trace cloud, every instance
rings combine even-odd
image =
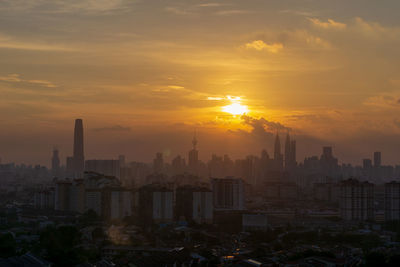
[[[306,42],[311,46],[325,48],[327,49],[332,48],[331,44],[327,41],[317,36],[312,35],[310,34],[306,34],[305,37]]]
[[[354,25],[354,29],[358,32],[363,34],[364,36],[375,39],[379,41],[386,40],[394,40],[399,41],[400,37],[400,28],[398,27],[392,27],[384,26],[379,23],[375,22],[369,22],[359,17],[356,17],[355,20]]]
[[[210,96],[206,98],[208,99],[206,100],[217,101],[225,100],[225,98],[223,97],[214,97]]]
[[[277,53],[281,50],[283,49],[283,44],[279,43],[268,44],[261,40],[255,40],[255,41],[248,43],[247,43],[243,46],[247,49],[253,49],[258,51],[262,51],[265,50],[272,53]]]
[[[280,13],[284,13],[296,15],[301,16],[310,17],[308,16],[313,16],[317,15],[317,12],[315,11],[308,11],[300,10],[284,9],[286,10],[281,10]]]
[[[26,79],[22,79],[19,74],[11,74],[4,76],[0,76],[0,81],[6,82],[17,83],[25,83],[38,85],[43,86],[49,88],[55,88],[58,86],[53,83],[49,81],[45,80],[40,80],[32,79],[34,80]]]
[[[94,131],[99,132],[127,132],[131,131],[131,128],[126,126],[116,125],[113,126],[98,128],[93,129]]]
[[[172,13],[178,15],[189,15],[193,14],[193,13],[187,10],[176,7],[166,7],[165,10],[166,11],[170,13]]]
[[[344,23],[339,22],[332,20],[334,19],[329,19],[325,22],[320,20],[316,18],[308,18],[308,20],[312,22],[315,26],[326,29],[339,29],[341,30],[347,28],[347,25]]]
[[[3,0],[0,10],[25,12],[29,12],[33,10],[38,11],[42,13],[74,13],[99,14],[104,14],[117,11],[126,11],[129,6],[137,2],[136,0],[72,0],[66,1],[44,0]]]
[[[177,85],[169,85],[168,88],[176,90],[180,90],[185,89],[185,87]]]
[[[20,82],[22,81],[18,74],[10,74],[6,76],[0,76],[0,81],[11,82]]]
[[[383,95],[379,95],[368,98],[364,103],[365,105],[377,107],[382,108],[387,108],[391,109],[393,108],[397,109],[400,108],[400,96],[397,94],[381,94]]]
[[[287,127],[279,122],[276,122],[270,121],[262,117],[258,119],[247,115],[242,115],[241,118],[243,123],[247,125],[252,127],[254,129],[251,131],[273,133],[277,131],[290,131],[291,129],[292,128]]]
[[[199,4],[196,6],[201,7],[218,7],[226,5],[227,4],[215,3],[202,3],[204,4]]]
[[[47,51],[76,51],[76,49],[62,45],[58,44],[49,44],[32,41],[24,41],[18,40],[13,37],[5,35],[0,33],[0,48],[26,50]]]
[[[238,9],[234,10],[225,10],[219,11],[214,14],[218,15],[223,16],[233,15],[246,14],[253,13],[252,11],[246,10],[241,10]]]

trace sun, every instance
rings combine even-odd
[[[233,115],[242,115],[248,112],[248,110],[247,106],[243,105],[242,105],[239,103],[232,103],[232,104],[225,106],[222,109],[222,111],[229,113]]]

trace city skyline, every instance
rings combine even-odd
[[[278,169],[288,171],[308,158],[315,156],[319,157],[326,152],[319,153],[326,148],[335,148],[331,145],[323,145],[319,147],[319,151],[314,154],[305,154],[301,159],[297,154],[297,143],[296,136],[290,136],[290,129],[281,130],[277,130],[275,134],[270,133],[269,139],[274,139],[273,143],[266,146],[256,153],[250,153],[239,155],[232,160],[240,159],[249,156],[263,157],[264,151],[273,159],[278,159]],[[53,146],[52,155],[48,162],[40,165],[54,169],[55,164],[59,166],[63,166],[75,173],[82,173],[84,169],[84,165],[86,160],[84,150],[85,145],[84,138],[84,124],[82,119],[75,119],[75,123],[73,132],[72,147],[73,156],[63,155],[60,156],[60,150],[57,146]],[[186,151],[171,153],[170,149],[159,150],[155,151],[149,151],[151,156],[149,158],[129,159],[132,161],[151,163],[154,159],[154,155],[161,157],[164,162],[174,164],[174,160],[178,157],[181,157],[183,161],[187,161],[187,165],[193,167],[193,162],[201,161],[206,162],[211,159],[214,155],[221,156],[232,156],[228,153],[224,152],[220,153],[216,153],[212,151],[206,156],[199,157],[197,131],[194,131],[191,142],[192,150],[185,147]],[[391,164],[386,161],[382,162],[382,151],[375,151],[355,162],[346,162],[339,159],[338,164],[350,164],[354,166],[365,166],[369,164],[372,166],[397,166],[397,162]],[[120,153],[116,155],[96,155],[90,152],[91,157],[88,158],[99,160],[102,159],[116,159],[122,155],[126,157],[125,153]],[[28,165],[39,165],[25,162],[9,162],[5,161],[1,163],[12,163]],[[284,138],[285,142],[283,144],[280,140]],[[269,151],[266,147],[270,147]],[[289,162],[287,166],[285,162]]]
[[[38,0],[0,0],[0,266],[87,267],[158,266],[190,267],[199,266],[377,266],[381,267],[398,266],[400,261],[400,66],[400,0]]]
[[[67,3],[44,0],[3,1],[0,10],[1,19],[0,34],[0,90],[3,96],[0,100],[0,120],[3,130],[0,134],[0,155],[6,161],[47,164],[49,151],[56,144],[64,155],[70,155],[70,119],[81,117],[89,123],[86,128],[88,157],[109,157],[122,153],[135,160],[151,160],[154,151],[170,150],[172,154],[182,154],[190,143],[193,129],[197,129],[202,141],[202,159],[212,153],[233,155],[256,154],[264,148],[271,152],[275,131],[289,128],[298,141],[298,156],[320,153],[320,146],[332,145],[342,162],[358,163],[375,151],[381,151],[385,162],[396,165],[399,161],[400,131],[398,115],[400,94],[397,46],[400,41],[400,22],[395,11],[400,7],[399,1],[386,1],[384,5],[372,0],[338,1],[258,1],[221,0],[217,2],[197,0],[147,1],[71,1]]]

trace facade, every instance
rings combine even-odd
[[[102,216],[102,193],[100,189],[86,189],[85,194],[85,211],[93,210],[97,215]]]
[[[63,180],[57,182],[55,190],[55,210],[68,211],[82,213],[92,210],[98,215],[107,220],[112,219],[121,219],[132,214],[132,193],[122,187],[120,181],[114,177],[106,176],[97,173],[87,172],[83,179]]]
[[[57,181],[55,189],[55,210],[66,211],[70,211],[70,189],[72,185],[72,181],[63,180],[65,181]]]
[[[193,221],[199,224],[211,224],[213,221],[213,196],[212,191],[206,188],[187,186],[183,186],[176,189],[176,201],[175,216],[177,220],[185,219],[187,221]]]
[[[54,209],[55,199],[55,193],[54,188],[48,188],[50,189],[45,189],[35,193],[34,196],[34,205],[36,209]]]
[[[69,192],[69,210],[72,211],[76,212],[81,213],[85,212],[85,187],[83,181],[83,179],[76,179],[78,180],[74,180],[70,187]]]
[[[355,221],[359,221],[374,220],[374,185],[368,182],[361,182],[357,180],[353,179],[349,179],[341,182],[340,207],[341,217],[345,220]]]
[[[132,215],[133,205],[132,206],[133,197],[131,192],[126,190],[112,189],[110,189],[108,193],[109,197],[108,201],[104,201],[108,203],[109,203],[109,209],[107,209],[108,216],[107,217],[112,220],[116,220],[126,218],[124,217],[130,216]]]
[[[400,182],[391,182],[385,184],[385,221],[399,221],[400,219]]]
[[[238,179],[229,177],[224,179],[213,178],[211,181],[213,196],[214,208],[222,210],[245,210],[245,196],[244,183],[242,179]]]
[[[165,223],[171,223],[173,220],[173,191],[167,188],[160,185],[147,185],[140,188],[138,194],[138,214],[140,218],[144,225],[160,224]]]

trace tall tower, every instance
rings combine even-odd
[[[281,146],[280,141],[279,134],[277,133],[275,141],[274,152],[274,160],[277,172],[278,171],[282,171],[283,169],[283,156],[281,153]]]
[[[292,166],[292,167],[296,167],[297,166],[296,151],[297,151],[296,146],[296,140],[292,140],[291,143],[290,159]]]
[[[285,148],[285,156],[284,154],[285,160],[285,169],[288,170],[290,169],[291,163],[291,142],[289,132],[288,132],[286,137]]]
[[[84,171],[84,147],[83,128],[83,124],[82,119],[75,119],[74,138],[73,158],[74,162],[74,171],[79,177]]]
[[[374,152],[374,167],[381,167],[381,152]]]
[[[198,167],[198,151],[196,147],[198,142],[196,137],[196,133],[195,131],[192,142],[193,147],[192,150],[189,151],[189,157],[188,164],[190,173],[197,175]]]
[[[53,152],[51,165],[52,167],[51,172],[52,170],[52,175],[57,176],[59,174],[60,166],[60,162],[59,153],[58,149],[54,148]]]
[[[281,148],[280,139],[278,133],[276,135],[274,147],[274,159],[276,160],[280,158],[281,156]]]

